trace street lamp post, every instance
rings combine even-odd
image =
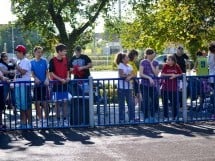
[[[14,57],[14,43],[15,45],[14,36],[14,29],[12,21],[11,22],[11,33],[12,47],[12,51]]]

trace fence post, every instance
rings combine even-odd
[[[184,122],[187,122],[187,86],[186,73],[183,73],[182,82],[182,100],[183,114],[183,118]]]
[[[94,113],[93,98],[93,79],[90,75],[89,78],[89,117],[90,121],[89,119],[90,123],[90,127],[94,127]]]

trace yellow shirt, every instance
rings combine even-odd
[[[128,64],[130,64],[132,66],[133,70],[133,74],[137,75],[138,69],[134,61],[129,61]]]

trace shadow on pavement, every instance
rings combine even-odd
[[[189,137],[194,137],[199,136],[208,137],[215,134],[215,122],[200,122],[202,123],[182,124],[166,124],[144,125],[123,126],[119,127],[100,127],[91,129],[89,128],[60,129],[52,130],[24,131],[0,132],[0,149],[12,149],[17,148],[15,149],[19,151],[23,151],[27,148],[31,146],[42,146],[48,142],[50,142],[56,145],[64,145],[66,141],[75,142],[79,142],[83,144],[95,144],[91,141],[91,137],[100,137],[104,136],[108,137],[115,136],[132,136],[139,137],[143,136],[151,138],[163,138],[163,134],[183,135]],[[25,148],[21,147],[16,147],[15,143],[18,141],[25,141]]]

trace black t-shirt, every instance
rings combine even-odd
[[[183,55],[179,56],[176,54],[174,54],[174,55],[176,59],[177,64],[179,65],[183,73],[186,73],[186,61],[184,61],[189,59],[189,57],[185,54],[181,54]]]
[[[85,66],[92,62],[91,60],[87,55],[81,54],[80,57],[73,56],[70,61],[69,64],[70,68],[73,68]],[[74,79],[88,79],[88,78],[90,75],[90,71],[89,69],[85,69],[79,74],[72,73],[74,74]]]

